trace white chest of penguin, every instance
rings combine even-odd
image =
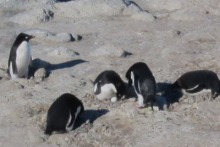
[[[100,100],[104,100],[109,99],[116,96],[117,91],[114,85],[112,84],[106,84],[101,87],[101,91],[100,94],[97,95],[97,98]]]
[[[30,64],[31,52],[31,50],[28,42],[27,41],[23,41],[18,48],[16,52],[16,62],[18,69],[25,68]]]

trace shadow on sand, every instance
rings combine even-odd
[[[92,123],[98,118],[108,113],[110,111],[106,109],[101,109],[99,110],[85,110],[79,117],[76,122],[74,126],[74,130],[75,129],[79,127],[83,124],[84,124],[88,119],[90,123]]]
[[[46,61],[42,60],[38,58],[36,59],[34,59],[29,67],[29,77],[34,76],[34,74],[38,69],[43,68],[45,69],[47,73],[46,72],[46,77],[48,77],[51,71],[65,68],[69,68],[82,63],[87,62],[89,61],[82,60],[80,59],[72,60],[65,62],[56,64],[52,64]]]
[[[157,83],[158,88],[156,96],[156,103],[155,101],[154,106],[158,106],[159,108],[159,110],[163,110],[165,104],[166,106],[167,104],[167,108],[171,107],[170,106],[170,104],[172,104],[176,102],[179,102],[179,100],[183,95],[181,89],[176,88],[172,87],[172,84],[170,83]],[[127,83],[125,83],[127,88],[127,91],[125,95],[125,99],[134,98],[135,98],[137,102],[138,99],[133,87],[133,86],[130,87],[129,88]]]
[[[171,83],[157,83],[158,89],[159,89],[158,93],[161,93],[161,96],[164,97],[167,103],[167,107],[169,108],[170,104],[172,104],[176,102],[179,102],[179,99],[183,96],[183,92],[181,91],[182,90],[174,87],[173,88]]]

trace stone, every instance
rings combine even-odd
[[[70,49],[66,48],[62,46],[57,46],[59,47],[56,47],[49,49],[48,55],[50,56],[59,57],[67,59],[71,59],[76,58],[79,54],[75,52]]]
[[[70,33],[66,33],[64,32],[58,33],[56,34],[46,30],[36,28],[34,29],[28,29],[23,32],[31,35],[34,35],[36,39],[38,39],[42,41],[55,42],[65,42],[65,43],[74,41],[79,40],[81,39],[79,35],[74,35]]]
[[[67,3],[56,3],[55,8],[56,6],[55,14],[56,12],[56,15],[64,17],[77,18],[83,17],[98,16],[112,16],[116,15],[121,14],[125,6],[123,2],[119,0],[81,0],[79,1],[71,1]]]
[[[34,74],[34,78],[35,82],[40,82],[44,80],[46,76],[46,72],[47,73],[45,69],[46,68],[41,68],[37,70]]]
[[[121,57],[126,56],[126,51],[125,51],[121,48],[111,44],[106,45],[102,46],[91,53],[90,52],[90,56],[94,56],[96,57],[101,56],[116,57]]]
[[[13,16],[10,18],[9,18],[11,22],[17,23],[21,25],[30,25],[37,24],[42,22],[46,22],[52,19],[54,14],[53,12],[47,9],[35,8],[36,9],[27,10],[29,11],[22,12]]]

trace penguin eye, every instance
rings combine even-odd
[[[26,36],[25,39],[28,39],[28,36]]]

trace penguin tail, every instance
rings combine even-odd
[[[53,134],[52,133],[52,129],[47,127],[44,133],[44,134],[49,135]]]

